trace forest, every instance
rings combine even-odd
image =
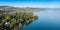
[[[26,8],[24,9],[24,8],[16,8],[16,7],[14,8],[14,7],[9,7],[9,6],[0,6],[0,30],[21,30],[23,26],[25,26],[33,22],[33,21],[35,21],[36,19],[38,19],[38,16],[34,15],[33,12],[37,11],[36,9],[33,9],[33,8]],[[38,11],[39,11],[39,10]]]

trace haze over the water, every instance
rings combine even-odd
[[[60,0],[0,0],[0,6],[6,6],[4,5],[8,6],[6,5],[10,6],[21,7],[33,7],[46,8],[60,8]]]

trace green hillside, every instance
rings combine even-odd
[[[41,8],[40,10],[37,8],[21,8],[8,6],[0,6],[0,29],[3,30],[21,30],[23,26],[27,25],[34,21],[39,17],[35,15],[34,16],[33,12],[42,10]]]

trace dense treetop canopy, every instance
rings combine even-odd
[[[0,29],[3,29],[3,30],[17,30],[17,27],[18,29],[21,29],[23,26],[30,24],[32,22],[38,18],[38,16],[35,16],[32,12],[29,11],[28,13],[28,10],[25,10],[23,9],[23,10],[19,10],[20,11],[19,13],[18,12],[12,13],[10,12],[11,9],[10,10],[8,9],[7,10],[5,9],[4,10],[2,9],[0,10]],[[22,13],[21,11],[23,11]],[[6,7],[7,8],[7,7]],[[9,10],[9,11],[8,10]],[[15,11],[15,10],[14,11]],[[9,12],[9,13],[8,13]]]

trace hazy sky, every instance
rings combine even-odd
[[[60,8],[60,0],[0,0],[0,6],[6,5],[10,6],[23,7],[34,7],[47,8]]]

